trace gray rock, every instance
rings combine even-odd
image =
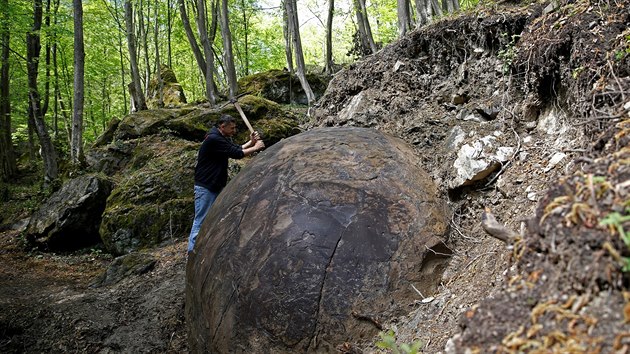
[[[106,200],[112,189],[112,183],[106,179],[93,175],[84,175],[68,181],[56,192],[51,195],[31,217],[26,232],[27,241],[40,247],[49,249],[70,250],[92,245],[101,241],[98,232],[102,212],[105,208]]]
[[[418,296],[413,286],[426,295],[435,293],[450,254],[445,242],[448,226],[445,202],[438,197],[437,188],[420,165],[411,147],[401,140],[366,128],[319,128],[285,139],[259,155],[229,183],[209,212],[187,266],[186,303],[186,322],[189,328],[189,344],[192,352],[334,352],[337,345],[347,341],[369,338],[378,332],[377,326],[364,318],[384,319],[405,313]]]

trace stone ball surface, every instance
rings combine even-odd
[[[414,301],[421,299],[418,290],[427,296],[435,293],[451,252],[445,244],[448,228],[447,207],[429,176],[420,166],[417,155],[403,140],[366,128],[317,128],[283,140],[256,156],[223,190],[209,212],[198,236],[195,249],[189,256],[186,279],[186,318],[191,352],[335,352],[335,347],[345,342],[372,341],[381,321],[409,312]]]

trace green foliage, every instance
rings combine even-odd
[[[630,208],[626,208],[626,215],[623,215],[618,212],[613,212],[609,214],[598,223],[602,226],[610,226],[614,228],[619,234],[621,238],[628,247],[630,247],[630,234],[627,234],[623,226],[624,223],[630,221]]]
[[[507,33],[502,33],[501,37],[502,37],[503,41],[507,41],[507,45],[500,49],[497,54],[498,58],[503,61],[503,70],[504,74],[509,73],[510,67],[516,55],[516,50],[515,48],[516,42],[520,39],[521,35],[512,35],[508,41],[507,38]]]
[[[394,331],[390,329],[386,332],[380,332],[379,335],[381,340],[376,343],[377,347],[391,352],[394,354],[415,354],[419,353],[422,345],[422,341],[415,341],[410,344],[398,344],[396,341],[396,337]]]

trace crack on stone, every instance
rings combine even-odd
[[[210,342],[212,343],[215,342],[215,339],[223,321],[226,314],[229,310],[235,296],[238,295],[238,286],[235,286],[234,284],[238,284],[239,280],[240,282],[240,277],[233,282],[233,290],[231,294],[230,295],[229,299],[223,308],[219,322],[215,328],[213,332],[212,338]]]
[[[318,320],[320,311],[322,307],[323,293],[327,278],[329,273],[329,269],[331,265],[337,250],[342,239],[349,226],[353,223],[352,222],[346,226],[340,234],[338,239],[326,265],[324,269],[324,275],[319,292],[318,301],[318,306],[314,316],[315,321],[316,321],[314,330],[309,341],[312,345],[314,342],[316,347],[316,340],[318,329]]]

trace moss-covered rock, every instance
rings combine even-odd
[[[189,112],[190,108],[185,108],[181,109],[160,109],[144,110],[127,115],[120,123],[114,135],[114,140],[124,140],[158,133],[165,126],[168,121],[176,118]]]
[[[272,145],[282,139],[296,134],[300,132],[298,119],[292,112],[283,109],[279,104],[263,98],[251,95],[244,95],[238,101],[248,120],[252,125],[254,129],[260,132],[267,146]],[[232,103],[219,104],[216,108],[197,108],[182,117],[170,120],[166,123],[166,127],[178,136],[190,140],[201,141],[207,132],[211,129],[222,114],[229,114],[237,120],[238,133],[233,139],[238,143],[243,143],[248,140],[249,132],[239,113]]]
[[[94,147],[102,146],[112,142],[115,133],[121,121],[119,118],[113,117],[109,122],[104,132],[97,138],[93,144]]]
[[[117,185],[107,200],[107,204],[99,230],[102,239],[107,249],[114,254],[123,254],[135,250],[159,244],[174,237],[183,237],[190,226],[194,212],[193,189],[194,168],[198,145],[184,140],[171,137],[166,138],[157,135],[140,139],[135,148],[131,160],[117,176]]]
[[[85,153],[91,169],[112,177],[116,184],[108,199],[99,230],[100,236],[108,250],[114,254],[124,254],[132,251],[157,245],[172,237],[181,238],[187,236],[194,213],[193,184],[197,151],[205,135],[222,114],[231,114],[236,120],[240,132],[234,139],[238,144],[248,141],[249,132],[233,104],[224,103],[211,107],[203,105],[182,107],[177,109],[155,109],[132,113],[110,129],[111,137],[103,137],[102,142]],[[239,97],[239,102],[252,126],[261,133],[267,146],[299,132],[297,116],[274,102],[255,96]],[[230,178],[238,172],[243,161],[238,165],[231,164]]]
[[[251,94],[263,97],[274,102],[287,104],[292,103],[302,104],[306,105],[308,102],[304,91],[296,75],[291,76],[288,71],[282,70],[271,70],[265,72],[259,73],[242,78],[238,82],[241,92],[247,92]],[[305,76],[313,92],[317,98],[321,97],[325,91],[330,80],[329,76],[310,73]]]
[[[178,82],[174,72],[172,69],[165,65],[161,65],[160,72],[163,84],[162,91],[162,107],[159,107],[159,98],[158,82],[157,78],[152,79],[149,84],[149,92],[147,96],[147,105],[149,109],[164,108],[173,108],[180,107],[186,104],[187,102],[182,86]]]

